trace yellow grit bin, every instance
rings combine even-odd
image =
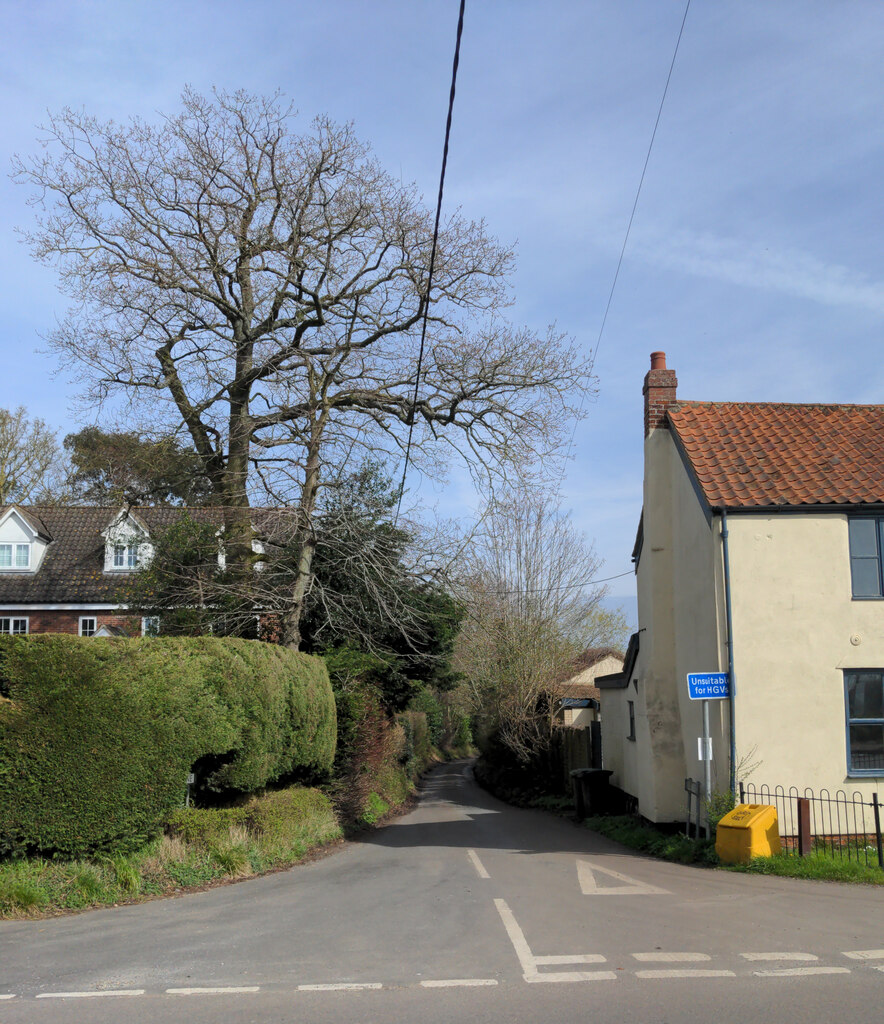
[[[721,860],[726,863],[745,863],[754,857],[769,857],[781,852],[781,846],[776,807],[760,804],[740,804],[722,818],[717,829],[715,849]]]

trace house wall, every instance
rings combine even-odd
[[[133,636],[141,636],[141,617],[117,614],[112,611],[70,610],[35,610],[26,608],[19,611],[3,611],[0,615],[4,618],[27,618],[29,622],[28,630],[30,634],[46,633],[79,635],[79,621],[81,617],[94,617],[97,621],[97,629],[103,625],[116,626],[124,629]]]
[[[749,780],[775,786],[881,793],[881,779],[848,776],[843,668],[884,668],[884,600],[852,600],[847,516],[831,514],[772,515],[733,515],[728,516],[734,635],[737,761],[759,762]]]
[[[723,642],[723,604],[720,594],[720,540],[717,521],[708,521],[668,429],[655,429],[645,441],[644,538],[637,571],[638,609],[642,630],[635,669],[626,689],[602,690],[603,754],[605,767],[613,770],[612,783],[638,799],[639,812],[651,821],[673,821],[684,817],[686,777],[703,778],[703,764],[698,760],[697,739],[702,733],[701,705],[688,699],[686,673],[726,669],[726,649]],[[726,788],[728,781],[728,709],[720,701],[710,707],[710,726],[713,737],[713,787]],[[635,705],[635,740],[629,740],[629,700]]]

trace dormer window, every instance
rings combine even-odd
[[[31,543],[0,543],[0,570],[29,570],[31,565]]]
[[[137,568],[139,563],[138,554],[139,545],[136,543],[128,544],[115,544],[113,554],[113,565],[114,569],[133,569]]]

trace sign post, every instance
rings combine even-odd
[[[709,701],[726,699],[730,698],[730,682],[728,673],[687,673],[689,700],[702,700],[702,724],[703,734],[700,743],[700,758],[704,765],[704,795],[707,802],[711,796],[711,766],[712,754],[709,721]]]

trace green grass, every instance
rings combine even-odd
[[[805,857],[795,855],[783,854],[768,858],[755,858],[747,864],[721,865],[729,870],[742,872],[774,875],[788,877],[880,885],[884,885],[884,871],[875,864],[867,864],[853,860],[844,860],[822,851],[816,851]]]
[[[679,833],[670,834],[644,824],[629,816],[589,817],[582,822],[584,826],[630,848],[671,861],[686,864],[718,865],[719,861],[712,842],[708,840],[692,840]]]
[[[689,839],[681,834],[669,834],[627,816],[588,818],[583,822],[584,826],[628,847],[670,861],[687,864],[692,863],[716,867],[737,872],[763,874],[797,878],[884,885],[884,872],[875,865],[867,865],[863,862],[843,860],[822,849],[804,857],[784,853],[770,858],[755,858],[747,864],[722,864],[714,850],[714,841]]]
[[[14,918],[121,903],[138,898],[166,894],[296,863],[312,850],[343,836],[328,797],[316,790],[294,787],[253,798],[240,807],[220,809],[188,808],[174,814],[168,834],[127,855],[99,855],[92,859],[63,860],[37,857],[0,860],[0,918]]]

